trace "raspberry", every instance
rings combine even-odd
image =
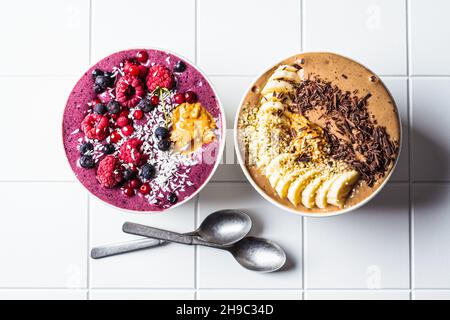
[[[130,75],[126,75],[118,80],[116,88],[116,99],[120,104],[129,108],[136,106],[145,94],[145,90],[142,81],[138,78]]]
[[[117,158],[111,155],[109,155],[99,162],[97,173],[97,180],[103,187],[108,188],[112,188],[118,184],[122,179],[122,175],[120,172],[120,164]]]
[[[150,92],[154,91],[157,87],[170,89],[173,87],[174,81],[172,76],[169,70],[163,66],[159,65],[155,65],[151,67],[150,67],[148,71],[148,75],[146,81],[147,87]]]
[[[84,119],[81,124],[81,128],[84,133],[89,139],[93,139],[102,140],[106,138],[109,133],[109,129],[108,125],[109,121],[106,116],[94,113],[92,113],[87,115]]]
[[[140,151],[140,149],[142,145],[142,141],[136,138],[132,138],[127,141],[121,145],[120,149],[119,158],[124,162],[133,164],[138,165],[140,162],[142,155]]]

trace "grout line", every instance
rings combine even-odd
[[[194,295],[194,299],[197,300],[198,282],[198,246],[194,246]],[[199,210],[199,205],[200,195],[197,195],[196,197],[194,211],[194,230],[197,228],[198,224],[199,216],[198,218]]]
[[[305,1],[307,0],[301,0],[300,7],[300,52],[303,52],[304,50],[304,39],[305,31],[304,33],[305,25],[304,21],[305,15],[304,16]]]
[[[411,72],[410,71],[411,67],[410,66],[410,38],[409,34],[410,32],[409,27],[410,29],[409,18],[409,0],[405,0],[405,12],[406,16],[405,20],[406,24],[405,28],[406,30],[406,67],[407,75],[409,76]]]
[[[89,38],[88,36],[89,42],[89,49],[88,53],[89,57],[89,65],[91,65],[92,61],[92,21],[93,23],[92,14],[93,8],[92,1],[94,0],[90,0],[89,3]]]
[[[306,278],[307,280],[306,273],[306,265],[305,260],[306,254],[306,221],[307,221],[306,217],[303,216],[302,219],[302,260],[301,264],[302,270],[302,287],[305,291],[307,287],[306,284]]]
[[[197,66],[198,62],[198,0],[195,0],[194,3],[194,47],[195,45],[194,52],[194,61]]]

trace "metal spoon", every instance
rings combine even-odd
[[[240,240],[246,236],[252,227],[252,222],[248,215],[243,212],[236,210],[220,210],[208,215],[197,230],[193,232],[185,234],[187,236],[198,237],[206,241],[213,243],[225,245],[231,244]],[[91,258],[97,259],[148,248],[161,245],[166,242],[161,240],[145,238],[95,247],[91,251]]]
[[[238,263],[245,268],[253,271],[266,272],[272,272],[281,268],[286,263],[286,254],[280,246],[269,240],[260,238],[251,237],[247,237],[233,244],[223,245],[212,243],[196,237],[146,226],[129,222],[125,222],[122,228],[124,232],[137,235],[144,236],[167,241],[191,245],[200,245],[225,250],[231,253]]]

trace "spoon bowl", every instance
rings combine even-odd
[[[195,233],[205,241],[217,244],[226,245],[234,243],[244,238],[248,234],[252,227],[252,222],[249,216],[243,212],[238,210],[221,210],[213,213],[206,217]]]
[[[283,249],[278,245],[270,240],[253,237],[247,237],[231,246],[228,250],[240,264],[243,267],[252,271],[263,272],[273,272],[279,270],[286,263],[286,255]]]

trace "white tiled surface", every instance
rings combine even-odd
[[[449,253],[450,207],[449,129],[450,125],[450,49],[448,42],[450,23],[445,14],[450,8],[446,0],[284,0],[275,2],[267,0],[171,0],[163,3],[168,7],[158,15],[161,1],[121,0],[20,0],[0,3],[0,28],[10,31],[0,33],[1,50],[0,55],[0,75],[2,156],[0,160],[0,197],[2,204],[0,231],[0,299],[87,299],[224,299],[233,298],[280,299],[317,299],[405,299],[450,298],[450,257]],[[196,62],[211,78],[220,95],[231,127],[240,98],[253,77],[278,60],[302,50],[336,51],[355,58],[380,74],[397,101],[403,123],[404,142],[401,159],[392,181],[371,204],[351,214],[327,219],[306,219],[279,211],[256,194],[246,182],[238,166],[229,164],[234,157],[230,138],[225,162],[199,197],[173,212],[145,216],[123,213],[92,198],[76,183],[65,161],[59,139],[61,114],[69,90],[90,63],[115,50],[143,46],[164,47],[177,52]],[[88,249],[93,245],[130,239],[119,230],[123,221],[130,220],[184,232],[193,229],[210,211],[227,207],[244,208],[255,220],[254,234],[274,239],[287,250],[290,263],[285,271],[267,275],[256,274],[240,269],[226,252],[172,245],[98,261],[88,260]]]

